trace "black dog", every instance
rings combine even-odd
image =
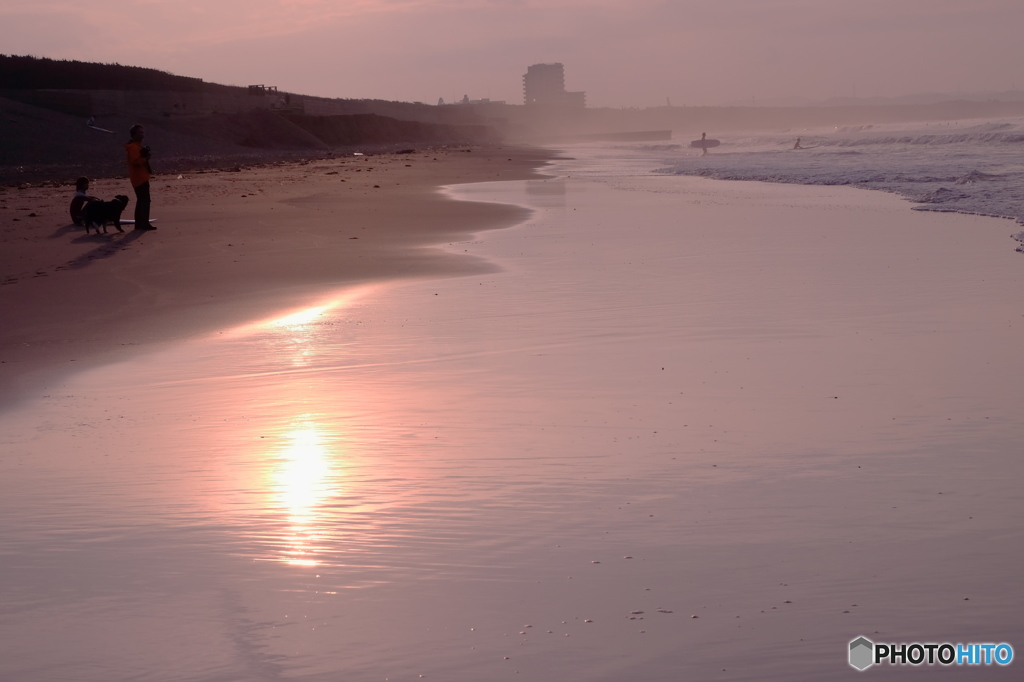
[[[87,235],[91,227],[99,234],[100,227],[104,228],[102,233],[107,234],[106,223],[113,223],[119,232],[123,232],[120,221],[121,215],[130,200],[127,195],[118,195],[111,201],[90,201],[83,207],[82,218]]]

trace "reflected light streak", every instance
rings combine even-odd
[[[322,507],[328,499],[338,494],[337,480],[341,454],[335,450],[338,444],[332,436],[332,421],[321,423],[319,414],[305,413],[305,404],[325,405],[332,401],[332,395],[320,395],[305,377],[293,382],[288,372],[281,372],[261,388],[272,395],[265,403],[300,413],[266,415],[274,422],[281,425],[279,445],[267,454],[271,464],[264,489],[270,506],[285,518],[279,523],[283,527],[276,542],[275,560],[298,566],[316,566],[330,552],[331,536],[330,513]],[[229,331],[228,336],[239,340],[253,363],[263,369],[279,370],[284,362],[293,366],[311,367],[318,356],[325,352],[336,355],[339,351],[337,335],[331,332],[332,326],[322,325],[332,311],[348,306],[380,285],[365,285],[346,289],[314,305],[238,327]],[[279,430],[271,427],[262,432]]]
[[[299,311],[281,318],[271,321],[267,326],[292,328],[308,324],[314,321],[325,312],[337,306],[339,302],[335,301],[327,304]]]
[[[285,315],[272,317],[241,325],[223,332],[222,338],[232,338],[256,335],[270,331],[299,329],[314,322],[325,313],[332,310],[350,305],[379,287],[381,285],[362,285],[349,288],[336,294],[326,301],[322,300],[315,305],[292,311]]]
[[[312,555],[317,550],[314,541],[317,535],[317,506],[335,493],[331,480],[331,468],[329,464],[329,453],[315,424],[306,421],[285,435],[286,444],[280,452],[278,464],[272,475],[272,485],[277,504],[287,511],[290,528],[287,539],[286,560],[290,564],[311,566],[319,563]]]
[[[302,310],[272,321],[267,325],[272,329],[281,330],[290,333],[288,339],[281,339],[291,346],[289,353],[292,357],[291,361],[294,366],[303,366],[308,364],[315,355],[317,348],[314,323],[326,312],[339,305],[336,301],[325,305],[317,306]]]

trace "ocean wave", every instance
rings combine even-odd
[[[657,152],[670,151],[676,151],[685,148],[680,144],[664,144],[660,145],[640,145],[635,148],[639,151],[653,151]]]
[[[944,168],[950,161],[944,154],[930,164],[919,161],[907,168],[891,167],[875,168],[879,163],[878,155],[866,155],[841,165],[803,161],[798,164],[780,162],[783,157],[771,154],[736,154],[714,160],[716,165],[698,164],[700,159],[661,168],[654,172],[673,175],[688,175],[720,180],[748,181],[825,186],[847,186],[885,191],[898,194],[918,203],[918,210],[955,212],[1014,219],[1024,225],[1024,157],[1015,169],[996,172],[974,168]]]
[[[904,146],[971,145],[975,144],[994,145],[1016,145],[1024,143],[1024,132],[971,132],[936,134],[881,135],[852,138],[845,138],[824,140],[818,143],[822,146],[835,147],[894,146],[899,145]]]
[[[945,187],[940,187],[932,191],[921,195],[915,199],[920,203],[937,204],[947,204],[963,200],[968,197],[968,194]]]
[[[970,184],[970,181],[960,182],[961,176],[954,174],[935,175],[917,172],[902,172],[890,169],[877,170],[872,168],[850,169],[821,169],[803,168],[799,169],[739,167],[734,165],[727,168],[695,168],[675,166],[657,169],[654,173],[676,175],[691,175],[719,179],[788,182],[801,184],[842,185],[933,185],[939,183]]]
[[[795,131],[722,136],[722,145],[705,156],[687,147],[675,145],[634,145],[633,163],[645,156],[650,163],[645,170],[658,163],[657,174],[688,175],[713,179],[865,188],[895,193],[917,203],[916,210],[954,212],[1014,219],[1024,225],[1024,119],[983,121],[971,126],[924,125],[915,128],[887,126],[850,126],[840,131],[799,131],[801,149],[794,149]]]
[[[1011,129],[1017,127],[1015,124],[1004,121],[993,121],[980,124],[970,127],[969,130],[990,131],[994,131]]]
[[[976,170],[971,170],[971,171],[955,180],[955,184],[961,185],[966,184],[972,184],[976,182],[980,182],[998,180],[1002,178],[1002,176],[995,174],[986,173]]]
[[[1011,235],[1011,238],[1021,243],[1015,250],[1018,252],[1024,253],[1024,231]]]

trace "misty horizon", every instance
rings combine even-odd
[[[861,106],[924,105],[955,101],[992,102],[1024,102],[1024,90],[1011,90],[1002,91],[948,92],[919,92],[885,97],[881,96],[859,96],[855,93],[849,96],[837,96],[816,100],[808,98],[779,96],[734,100],[710,104],[694,104],[674,102],[668,97],[663,102],[647,105],[630,104],[619,107],[587,107],[594,108],[650,109],[664,107],[778,107],[783,108]],[[523,104],[523,97],[518,101],[501,100],[469,93],[459,96],[439,97],[436,104],[443,105],[486,102],[512,105]],[[177,78],[195,79],[213,85],[244,88],[254,84],[229,83],[208,81],[186,73],[173,73],[157,68],[160,74]],[[370,99],[349,96],[331,97],[290,89],[285,86],[272,85],[277,91],[301,96],[351,100]],[[71,59],[53,61],[104,66],[121,66],[130,68],[149,69],[154,68],[131,64],[88,62]],[[0,56],[18,59],[53,59],[36,55],[1,55]],[[397,102],[431,105],[433,101],[391,100]],[[56,87],[52,85],[41,84],[43,89]],[[84,85],[82,89],[96,89]],[[19,88],[25,85],[5,86]]]
[[[845,2],[728,0],[718,3],[644,1],[627,5],[611,1],[508,2],[375,0],[341,7],[318,0],[292,2],[147,4],[125,13],[122,5],[101,0],[84,6],[62,0],[12,0],[0,8],[0,40],[6,53],[143,66],[223,84],[275,84],[283,91],[330,98],[375,99],[431,103],[464,97],[522,103],[522,75],[531,63],[565,63],[567,91],[586,91],[588,107],[710,106],[788,100],[817,102],[841,97],[890,98],[925,93],[992,93],[1018,90],[1023,84],[1024,48],[1015,33],[1024,22],[1024,5],[1006,0],[924,2],[920,0]]]

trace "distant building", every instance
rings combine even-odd
[[[535,107],[581,109],[585,107],[585,92],[566,92],[564,82],[564,66],[560,63],[552,64],[536,64],[528,67],[527,72],[523,77],[524,95],[524,104],[529,107]]]
[[[502,100],[490,100],[489,98],[471,99],[466,94],[461,100],[457,100],[449,105],[504,105],[507,103]],[[438,101],[438,106],[447,106],[442,96]]]

